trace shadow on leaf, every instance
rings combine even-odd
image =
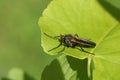
[[[47,65],[42,74],[41,80],[65,80],[64,77],[61,67],[58,60],[57,59],[53,60],[51,64],[48,66]]]
[[[71,68],[76,71],[77,71],[77,78],[80,80],[89,80],[87,70],[87,65],[88,59],[87,58],[85,59],[80,59],[74,58],[70,56],[67,56],[67,59],[69,63]]]
[[[88,62],[88,61],[87,57],[86,59],[79,59],[69,56],[63,56],[61,57],[60,55],[60,58],[58,58],[54,60],[53,60],[51,64],[47,66],[46,67],[43,72],[42,75],[41,80],[64,80],[74,77],[75,80],[93,80],[92,79],[91,75],[92,76],[91,74],[90,78],[91,76],[91,79],[88,77],[87,67],[88,65],[87,66]],[[93,70],[93,68],[90,69]],[[66,71],[61,71],[64,70]],[[90,72],[92,73],[92,71]]]
[[[12,80],[7,78],[8,77],[4,77],[0,80]]]
[[[24,75],[24,80],[35,80],[35,78],[34,78],[25,72]]]

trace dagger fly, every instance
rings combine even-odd
[[[57,36],[51,36],[45,33],[44,34],[48,37],[54,39],[56,39],[60,42],[59,45],[53,48],[48,51],[49,52],[53,50],[58,48],[63,45],[65,47],[60,51],[58,52],[63,52],[67,46],[68,49],[68,47],[73,48],[75,48],[80,50],[86,53],[93,54],[94,56],[94,54],[87,51],[82,48],[94,48],[96,45],[96,43],[89,40],[84,39],[80,38],[79,38],[77,34],[73,35],[69,34]]]

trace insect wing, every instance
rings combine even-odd
[[[78,43],[79,46],[89,48],[94,48],[96,45],[97,44],[89,40],[83,39],[77,37],[76,39],[75,37],[75,42]]]

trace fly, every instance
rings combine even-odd
[[[51,36],[45,33],[44,34],[48,37],[54,39],[56,39],[60,42],[59,45],[53,48],[48,51],[49,52],[53,50],[58,48],[63,45],[65,47],[60,51],[58,52],[63,52],[67,46],[68,47],[75,48],[80,50],[86,53],[93,54],[94,56],[94,54],[87,51],[82,48],[94,48],[96,45],[96,43],[89,40],[79,38],[77,34],[74,35],[74,36],[70,34],[63,35],[57,36]]]

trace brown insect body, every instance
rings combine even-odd
[[[63,45],[64,47],[61,51],[58,52],[61,52],[65,50],[65,47],[71,47],[72,48],[80,47],[79,51],[81,48],[81,51],[91,54],[94,54],[92,53],[91,53],[83,49],[84,48],[94,48],[96,45],[97,44],[89,40],[79,38],[78,35],[75,34],[74,36],[70,34],[63,35],[57,36],[55,36],[53,37],[45,33],[44,34],[49,37],[54,39],[58,39],[60,43],[58,46],[51,49],[48,51],[51,51]],[[77,48],[77,49],[78,49],[79,48]]]
[[[68,35],[61,35],[60,38],[62,39],[59,39],[63,41],[61,42],[63,42],[65,46],[74,48],[74,47],[78,46],[79,47],[90,48],[94,48],[96,45],[97,44],[89,40],[82,39],[77,36],[74,36],[70,34],[66,34]]]

